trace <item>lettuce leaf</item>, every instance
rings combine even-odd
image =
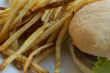
[[[105,58],[98,58],[98,62],[96,62],[96,63],[92,69],[94,72],[95,73],[110,73],[110,60],[108,60]]]

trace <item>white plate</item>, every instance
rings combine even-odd
[[[79,69],[77,69],[77,68],[74,64],[72,60],[72,56],[71,58],[68,48],[65,46],[64,48],[63,46],[62,52],[63,50],[62,59],[62,72],[60,73],[81,73]],[[50,73],[54,73],[54,69],[55,59],[54,54],[52,55],[45,60],[41,63],[41,66],[50,71]],[[1,73],[19,73],[22,71],[17,70],[11,63],[4,71],[0,72]],[[8,0],[0,0],[0,6],[3,5],[5,5],[6,4]],[[0,63],[2,63],[3,59],[1,55],[0,56]],[[64,43],[67,44],[69,43]]]

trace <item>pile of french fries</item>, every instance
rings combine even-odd
[[[6,59],[4,61],[0,66],[0,69],[1,71],[5,69],[10,63],[15,62],[15,66],[22,69],[23,66],[24,73],[28,73],[30,71],[28,70],[33,70],[37,73],[49,73],[49,71],[39,66],[39,63],[45,59],[53,52],[55,52],[56,60],[55,71],[53,72],[58,73],[62,72],[61,71],[61,46],[64,41],[67,37],[68,33],[68,28],[72,18],[77,11],[83,6],[87,4],[98,0],[10,0],[10,3],[9,8],[3,9],[5,10],[0,10],[0,52],[6,55]],[[33,61],[36,56],[37,62]]]

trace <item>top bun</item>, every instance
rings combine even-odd
[[[102,1],[98,1],[91,4],[85,6],[76,13],[71,22],[69,29],[69,31],[73,41],[73,44],[77,46],[80,50],[86,53],[96,56],[103,57],[108,57],[106,58],[110,59],[110,0],[104,0]]]

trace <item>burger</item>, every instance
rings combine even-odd
[[[73,50],[74,60],[75,64],[85,73],[110,73],[110,0],[102,0],[86,5],[79,10],[74,16],[70,24],[69,28],[69,32],[72,39],[72,46],[74,46]]]

